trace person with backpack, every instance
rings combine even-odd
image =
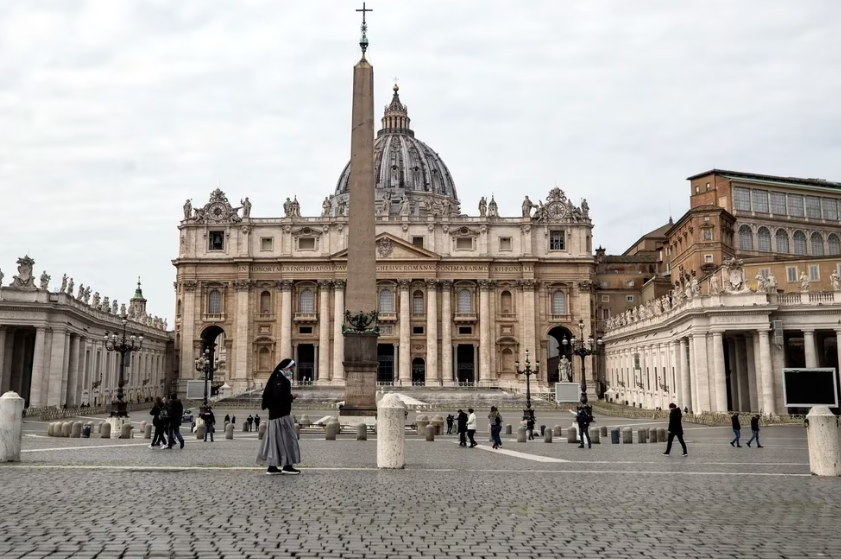
[[[587,448],[592,448],[591,439],[589,433],[589,425],[594,421],[592,413],[592,408],[588,403],[586,395],[582,395],[580,404],[577,409],[576,419],[579,429],[579,439],[580,441],[579,448],[584,448],[584,441],[586,436],[587,442]]]
[[[683,438],[682,417],[680,409],[673,403],[669,405],[670,411],[668,429],[667,447],[663,455],[668,456],[670,455],[673,440],[676,436],[683,449],[683,458],[688,456],[687,448]]]
[[[252,430],[253,423],[254,419],[253,416],[249,414],[249,415],[246,420],[247,421],[247,425],[248,427],[247,429],[250,433]]]
[[[500,436],[502,428],[502,418],[498,410],[495,406],[492,406],[488,417],[490,424],[490,430],[493,443],[493,449],[497,449],[503,445]]]
[[[451,435],[453,430],[454,418],[453,414],[449,414],[446,419],[447,427],[447,435]]]
[[[747,443],[747,447],[751,447],[751,443],[756,439],[757,448],[764,448],[760,443],[759,436],[759,423],[760,415],[755,415],[751,417],[750,423],[751,427],[752,435],[750,439]]]
[[[463,410],[459,409],[457,413],[457,428],[459,436],[459,446],[466,447],[467,445],[466,438],[468,418],[467,414],[465,414]]]
[[[528,434],[528,440],[534,440],[534,430],[535,422],[534,418],[531,414],[526,421],[526,426]]]
[[[168,430],[169,419],[165,403],[161,397],[156,397],[153,407],[149,414],[153,416],[154,435],[149,448],[155,448],[159,446],[168,444],[164,433]]]
[[[208,406],[204,412],[200,416],[204,423],[205,427],[204,438],[204,442],[206,442],[209,434],[211,442],[214,442],[215,422],[215,416],[212,411],[212,409]]]
[[[731,413],[731,419],[732,427],[734,434],[734,438],[730,443],[730,445],[741,449],[740,440],[740,431],[741,427],[738,413]]]
[[[169,417],[169,426],[168,445],[163,448],[168,449],[172,449],[176,439],[179,441],[181,450],[184,446],[184,440],[180,432],[183,413],[183,404],[178,398],[176,393],[172,393],[167,404],[167,413]]]

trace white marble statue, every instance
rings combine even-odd
[[[833,291],[841,291],[841,276],[834,270],[830,276],[830,280]]]
[[[80,284],[77,294],[76,299],[80,301],[83,299],[85,290],[84,284]]]
[[[246,198],[243,200],[241,199],[242,208],[243,212],[243,217],[246,218],[250,218],[250,216],[252,205],[248,197],[244,197]]]
[[[399,209],[399,215],[404,217],[410,215],[410,205],[409,196],[404,195],[400,202]]]
[[[95,292],[93,296],[92,303],[92,307],[96,309],[100,308],[100,302],[101,300],[99,292]]]
[[[531,211],[535,206],[531,201],[527,194],[522,204],[522,217],[531,217]]]
[[[122,303],[120,307],[120,316],[126,316],[127,312],[125,303]]]
[[[322,212],[321,216],[324,217],[329,217],[331,206],[330,200],[326,196],[322,204]]]
[[[692,299],[693,295],[693,292],[691,282],[687,281],[684,293],[686,299]]]
[[[62,293],[66,291],[68,281],[68,277],[67,274],[63,274],[63,275],[59,291],[59,293]]]
[[[283,206],[284,212],[286,217],[292,217],[292,202],[288,196],[283,204]]]
[[[808,275],[805,271],[801,273],[799,280],[800,280],[800,292],[808,292],[810,289],[810,279]]]
[[[390,215],[391,205],[391,192],[387,190],[383,192],[382,197],[381,214],[387,217]]]
[[[102,302],[100,309],[101,310],[105,312],[110,312],[111,306],[110,307],[109,297],[105,296]]]
[[[114,300],[111,305],[111,314],[117,315],[118,313],[119,308],[118,301]]]
[[[83,295],[83,300],[85,304],[88,304],[89,300],[91,296],[91,288],[87,287]]]
[[[43,271],[40,277],[40,289],[44,290],[48,290],[49,283],[51,278],[46,271]],[[2,277],[0,277],[0,284],[2,284]]]
[[[769,293],[776,294],[778,289],[778,282],[776,278],[771,271],[767,278],[767,288]]]
[[[714,274],[710,276],[709,287],[710,285],[710,294],[715,295],[719,294],[720,290],[718,275],[714,273]]]
[[[571,382],[572,380],[572,365],[566,356],[562,356],[559,362],[558,367],[559,377],[562,381]]]
[[[480,217],[486,217],[487,211],[487,203],[485,197],[481,197],[480,200],[478,207]]]
[[[768,282],[764,275],[760,271],[756,274],[755,278],[757,285],[756,291],[759,293],[768,293]]]
[[[184,220],[188,220],[191,219],[192,215],[192,204],[190,199],[187,199],[183,207],[184,215]]]
[[[698,296],[701,294],[701,290],[699,282],[697,278],[693,278],[691,282],[691,287],[693,296]]]
[[[74,279],[70,278],[68,282],[67,289],[66,293],[72,297],[74,288]]]

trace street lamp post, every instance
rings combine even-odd
[[[143,336],[127,335],[126,328],[128,320],[125,313],[121,318],[123,328],[121,335],[106,332],[104,338],[106,350],[118,353],[120,357],[119,375],[118,384],[117,399],[113,404],[113,408],[110,414],[113,417],[123,418],[128,417],[127,404],[124,399],[124,381],[125,375],[126,357],[131,355],[132,352],[142,350]]]
[[[592,355],[599,355],[603,350],[604,341],[600,338],[595,341],[592,336],[585,340],[584,335],[584,322],[581,318],[578,324],[580,332],[580,338],[574,336],[570,339],[564,338],[562,341],[564,348],[569,348],[571,354],[579,356],[581,360],[581,372],[580,389],[582,396],[586,395],[587,390],[585,370],[585,357]]]
[[[529,357],[529,350],[526,348],[525,355],[525,366],[524,371],[520,369],[520,361],[515,361],[516,373],[519,375],[525,375],[527,384],[526,401],[526,407],[523,418],[525,420],[534,419],[534,412],[531,405],[530,382],[530,377],[533,375],[537,375],[539,371],[539,361],[536,361],[534,370],[532,370],[531,363]]]
[[[195,365],[196,371],[204,373],[204,391],[203,404],[200,413],[206,413],[208,407],[208,384],[213,372],[215,368],[213,361],[210,357],[210,349],[206,348],[203,354],[195,360]]]

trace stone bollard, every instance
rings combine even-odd
[[[127,423],[122,425],[120,436],[119,438],[124,439],[129,439],[133,438],[133,426]]]
[[[339,423],[328,422],[325,426],[325,440],[331,441],[335,441],[337,437],[339,430]]]
[[[622,430],[623,444],[632,444],[633,442],[633,431],[628,427],[627,427]]]
[[[405,413],[405,406],[397,395],[389,393],[384,395],[377,404],[377,467],[384,469],[401,469],[405,467],[405,431],[404,427]]]
[[[563,429],[561,425],[555,425],[553,429],[554,433],[553,434],[558,437],[562,437],[563,435]]]
[[[103,423],[101,422],[96,424],[96,432],[97,434],[101,434],[101,431]]]
[[[367,426],[364,422],[357,424],[357,434],[356,441],[367,441]]]
[[[312,423],[308,415],[309,414],[303,414],[300,419],[299,424],[303,427],[307,427],[311,425]]]
[[[653,428],[649,428],[647,442],[653,443],[657,443],[658,441],[657,433],[657,429],[652,427]]]
[[[230,422],[225,428],[225,439],[230,440],[234,439],[234,425]]]
[[[513,433],[512,426],[511,424],[506,424],[505,427],[505,433],[506,435],[510,435]]]
[[[437,428],[434,424],[426,425],[425,440],[428,442],[434,442],[436,431],[437,433]]]
[[[65,438],[69,438],[71,434],[72,428],[72,424],[69,422],[63,422],[61,425],[61,436]]]
[[[153,428],[152,424],[147,423],[145,427],[144,434],[144,439],[151,439],[152,435]]]
[[[577,437],[577,430],[573,427],[569,427],[567,430],[567,442],[570,443],[576,443],[578,442]]]
[[[810,470],[813,475],[822,476],[841,476],[841,450],[839,446],[839,432],[838,419],[827,406],[813,406],[807,416],[807,441],[809,452]]]
[[[518,427],[517,434],[517,442],[520,443],[526,443],[527,441],[527,431],[526,427],[521,425],[522,426]]]
[[[602,426],[599,430],[600,431],[600,435],[606,438],[608,435],[608,431],[606,426]]]
[[[545,444],[546,443],[552,443],[553,430],[551,429],[544,429],[543,434]]]
[[[644,428],[639,428],[637,434],[637,442],[641,444],[645,443],[647,442],[648,430]]]
[[[261,423],[258,429],[258,440],[262,440],[265,436],[265,435],[267,428],[267,424],[265,423]],[[296,427],[298,429],[300,428],[297,424]]]
[[[418,435],[425,435],[426,431],[426,427],[429,423],[428,417],[425,415],[421,415],[416,418],[416,430]]]
[[[48,423],[47,432],[47,436],[52,436],[53,429],[53,425],[52,423]]]
[[[198,440],[204,440],[205,436],[205,426],[202,422],[202,424],[198,425],[195,432],[197,441]]]
[[[599,429],[595,429],[590,432],[590,437],[592,445],[593,444],[600,444],[600,431]]]
[[[667,442],[667,430],[664,428],[658,428],[657,431],[657,442],[659,443],[663,443]]]
[[[144,421],[141,421],[140,427],[140,431],[145,433],[147,423],[144,419]]]
[[[300,441],[301,425],[296,423],[295,426],[296,439]]]
[[[243,421],[242,424],[242,432],[247,432],[248,430],[248,425],[247,421]]]
[[[430,422],[435,428],[435,435],[443,435],[445,431],[444,432],[445,419],[440,415],[435,415]]]
[[[100,437],[104,439],[109,439],[111,436],[111,424],[104,422],[99,425],[99,429]]]
[[[25,400],[14,392],[8,391],[0,399],[0,440],[4,443],[0,445],[0,463],[7,462],[19,462],[21,455],[23,416]]]
[[[610,431],[611,444],[619,444],[620,442],[620,430],[617,428],[615,428]]]
[[[82,426],[84,425],[80,422],[75,422],[72,424],[71,431],[71,438],[81,438]]]

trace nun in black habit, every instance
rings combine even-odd
[[[297,397],[291,393],[291,383],[287,375],[291,376],[291,371],[296,363],[290,359],[284,359],[276,367],[266,383],[262,400],[262,410],[268,410],[268,422],[266,432],[261,444],[257,459],[257,463],[268,467],[267,474],[272,475],[284,474],[289,475],[296,475],[301,472],[292,466],[302,461],[294,423],[291,414],[292,401]]]

